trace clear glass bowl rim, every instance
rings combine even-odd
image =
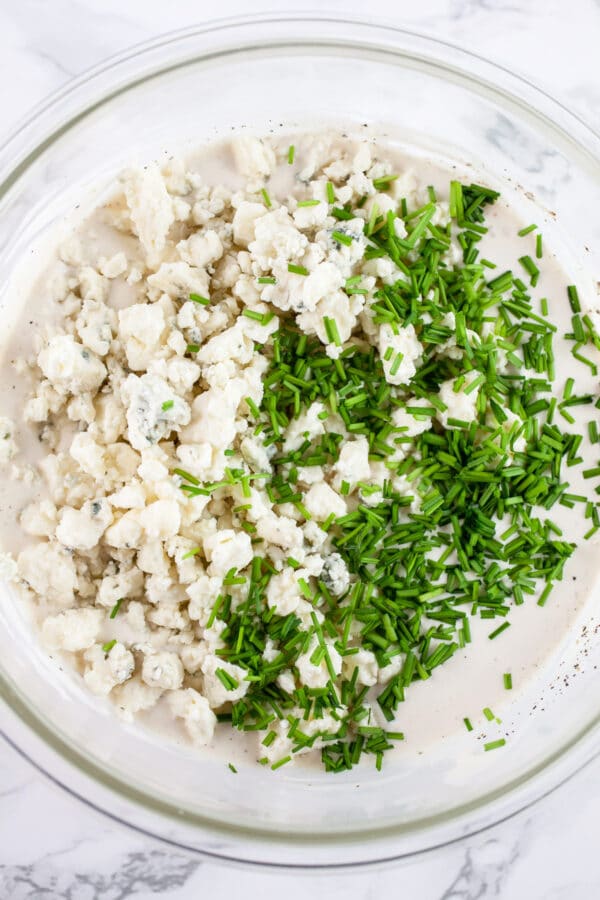
[[[0,147],[0,198],[16,183],[23,172],[53,142],[93,110],[141,82],[196,60],[226,56],[239,49],[266,50],[286,44],[308,49],[312,46],[355,46],[391,54],[431,68],[469,84],[471,88],[520,108],[533,122],[560,135],[600,180],[600,136],[582,119],[541,88],[507,68],[438,38],[400,27],[387,20],[313,12],[292,12],[229,17],[167,33],[136,45],[101,62],[51,94],[31,110]],[[256,831],[184,813],[128,785],[89,760],[72,747],[31,708],[14,683],[0,673],[0,699],[40,744],[33,753],[23,747],[22,727],[0,729],[7,743],[68,794],[117,822],[185,850],[232,861],[288,868],[331,868],[335,865],[277,863],[265,860],[259,851],[238,856],[172,839],[153,827],[145,828],[114,813],[106,805],[106,798],[115,794],[140,809],[164,819],[197,827],[200,833],[251,841],[257,845],[280,845],[282,850],[303,840],[300,835]],[[376,827],[354,835],[329,833],[323,838],[330,845],[385,841],[387,850],[371,849],[364,860],[339,863],[344,867],[409,858],[471,836],[527,808],[567,780],[600,752],[600,712],[542,763],[501,790],[479,798],[477,802],[416,824],[409,832],[420,836],[416,847],[402,848],[403,825]],[[85,779],[104,789],[101,800],[91,799],[38,758],[42,746]],[[216,50],[188,51],[195,39],[230,38],[234,36],[246,42]],[[388,842],[397,838],[397,848],[390,854]]]

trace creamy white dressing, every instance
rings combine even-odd
[[[396,756],[418,752],[464,728],[463,717],[477,717],[485,706],[500,715],[521,689],[540,674],[562,644],[573,635],[577,620],[597,578],[599,537],[582,541],[590,525],[578,504],[573,510],[558,505],[547,515],[561,526],[565,540],[574,540],[580,545],[565,567],[564,581],[556,585],[544,609],[531,598],[508,614],[511,627],[493,641],[487,637],[504,620],[471,618],[472,643],[435,671],[430,679],[411,685],[391,727],[405,732],[405,740],[395,752]],[[20,413],[34,386],[31,371],[18,369],[17,360],[28,359],[39,349],[39,337],[60,323],[60,306],[49,301],[47,286],[60,264],[50,235],[48,243],[35,254],[35,279],[29,270],[14,296],[22,308],[18,316],[10,315],[15,327],[3,340],[1,374],[4,390],[0,413],[16,422],[16,440],[21,454],[13,461],[18,468],[34,467],[48,450],[39,440],[40,426],[23,422]],[[561,335],[571,329],[566,287],[573,280],[545,242],[539,284],[530,291],[535,301],[547,296],[551,319],[556,326],[556,394],[561,397],[566,378],[576,378],[575,392],[598,394],[598,381],[585,366],[573,359],[570,344]],[[511,190],[492,207],[485,208],[488,233],[480,245],[481,255],[497,263],[496,275],[509,268],[528,282],[516,259],[525,254],[535,257],[536,232],[522,238],[516,234],[526,223],[515,211]],[[16,480],[10,465],[0,476],[0,545],[14,554],[32,541],[14,523],[27,503],[45,496],[45,487],[39,478]],[[433,184],[440,199],[447,199],[451,177],[486,182],[486,176],[430,158],[412,155],[384,142],[380,154],[394,162],[395,171],[412,170],[421,191]],[[126,247],[135,252],[130,238],[109,225],[102,207],[82,222],[79,214],[76,229],[84,251],[84,260],[91,264]],[[237,190],[245,183],[236,170],[229,144],[216,144],[195,153],[187,162],[209,184],[224,184]],[[223,723],[207,750],[235,763],[256,759],[256,735],[235,732]],[[162,699],[152,710],[138,715],[136,721],[176,740],[187,740],[180,720],[174,722]],[[571,410],[577,421],[573,427],[561,422],[565,430],[580,431],[584,437],[581,452],[588,466],[598,463],[598,451],[589,444],[586,423],[597,415],[592,405]],[[113,280],[107,304],[118,310],[136,301],[140,289],[119,276]],[[269,195],[280,200],[292,190],[299,167],[282,165],[268,183]],[[274,144],[285,148],[293,142],[299,166],[309,156],[313,137],[296,135],[274,138]],[[589,483],[580,476],[585,465],[564,470],[572,492],[594,497]],[[514,688],[512,693],[504,690],[503,673],[511,672]],[[59,447],[67,448],[74,431],[59,435]],[[34,619],[43,617],[49,610],[42,604],[32,612]],[[298,758],[298,764],[311,765],[318,754]],[[108,620],[102,637],[109,640],[114,633]],[[340,138],[340,148],[348,146],[348,140]]]

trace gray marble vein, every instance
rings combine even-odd
[[[201,863],[183,855],[175,854],[167,850],[153,849],[146,852],[134,852],[115,862],[114,871],[98,872],[82,869],[78,871],[66,871],[61,864],[60,854],[53,854],[36,862],[25,865],[0,866],[0,897],[12,900],[86,900],[123,900],[136,897],[161,894],[183,886],[196,871]]]
[[[523,16],[527,14],[524,4],[514,2],[514,0],[452,0],[450,7],[450,16],[456,21],[460,21],[478,14],[484,14],[493,13],[495,17],[507,13],[515,14],[519,16]]]
[[[508,847],[495,836],[486,841],[480,847],[467,848],[462,866],[455,878],[441,896],[439,900],[479,900],[483,898],[500,897],[508,875],[513,864],[519,857],[519,843],[515,842]]]

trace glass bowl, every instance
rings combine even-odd
[[[82,76],[37,109],[0,150],[0,316],[5,334],[17,314],[8,300],[7,277],[23,265],[29,247],[92,189],[100,191],[123,166],[242,129],[260,132],[313,127],[334,122],[353,132],[368,127],[402,134],[403,140],[458,160],[469,161],[509,186],[528,214],[540,217],[579,283],[594,291],[600,249],[600,140],[580,120],[541,91],[503,69],[449,45],[392,27],[365,22],[291,15],[222,21],[159,38]],[[180,847],[226,859],[282,866],[321,867],[370,863],[407,856],[475,832],[532,803],[593,757],[600,745],[596,666],[600,661],[600,644],[593,640],[598,604],[593,596],[568,640],[557,642],[556,653],[536,678],[513,697],[502,715],[511,740],[503,753],[482,753],[481,745],[465,734],[438,743],[421,756],[403,753],[380,773],[367,768],[334,777],[294,767],[273,773],[249,764],[234,775],[223,762],[123,724],[44,655],[9,588],[0,592],[0,678],[2,727],[9,741],[65,789],[112,817]]]

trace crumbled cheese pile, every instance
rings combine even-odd
[[[89,247],[75,235],[62,249],[60,267],[49,288],[63,312],[60,327],[44,335],[33,367],[38,388],[25,407],[25,420],[42,425],[48,452],[40,465],[48,495],[22,511],[21,528],[38,539],[18,555],[18,579],[32,592],[43,615],[42,634],[47,648],[70,653],[90,691],[109,696],[128,719],[161,703],[199,746],[211,742],[219,714],[233,710],[234,723],[243,728],[253,669],[232,661],[231,610],[241,617],[254,590],[267,621],[253,649],[266,668],[273,666],[273,697],[289,698],[284,716],[256,701],[257,757],[276,766],[296,752],[314,750],[347,733],[348,688],[332,703],[309,703],[351,682],[353,697],[360,688],[384,687],[400,671],[403,657],[397,649],[382,655],[361,645],[361,621],[351,622],[342,642],[326,621],[329,604],[345,603],[357,579],[332,540],[331,523],[357,510],[376,507],[386,489],[408,499],[400,520],[419,510],[421,501],[397,466],[411,451],[412,441],[432,428],[468,427],[478,416],[478,370],[440,383],[436,408],[407,387],[425,359],[422,326],[385,321],[371,309],[376,292],[407,277],[388,253],[366,255],[368,222],[393,217],[396,238],[408,236],[398,205],[402,197],[412,209],[429,201],[410,173],[392,176],[391,165],[374,158],[368,143],[340,145],[322,138],[307,142],[294,161],[270,142],[248,137],[234,141],[234,159],[246,188],[208,187],[200,175],[175,162],[124,174],[119,192],[100,212],[103,224],[123,245],[114,255],[90,257]],[[256,419],[282,385],[268,384],[277,334],[285,325],[322,347],[323,361],[343,367],[342,350],[352,340],[381,365],[383,383],[399,399],[392,412],[390,430],[403,437],[384,458],[373,451],[369,438],[321,397],[285,422],[274,411],[267,427]],[[447,313],[435,351],[438,359],[461,360],[453,314]],[[363,740],[380,739],[385,721],[376,705],[361,699]],[[447,201],[435,201],[427,220],[443,231],[450,221]],[[267,188],[280,169],[294,176],[286,196],[269,195]],[[5,462],[16,453],[10,425],[2,419],[0,452]],[[453,236],[438,256],[449,269],[464,256]],[[520,417],[503,422],[515,453],[523,449]],[[293,464],[309,445],[329,448],[320,462]],[[238,627],[238,649],[249,636]],[[283,490],[282,471],[292,484]]]
[[[337,159],[328,142],[318,141],[302,159],[303,169],[289,196],[280,202],[259,193],[279,165],[287,165],[265,141],[244,137],[233,143],[237,166],[248,188],[232,193],[226,186],[210,187],[177,162],[125,173],[120,194],[104,209],[105,222],[134,241],[111,257],[88,261],[76,235],[65,245],[54,300],[64,305],[62,329],[49,336],[37,357],[38,388],[24,412],[28,421],[52,424],[50,441],[58,444],[74,422],[71,445],[48,454],[41,464],[49,498],[25,508],[20,521],[25,532],[42,539],[18,555],[18,575],[49,611],[41,629],[47,647],[76,654],[85,683],[94,693],[109,695],[129,719],[165,696],[174,717],[180,717],[194,743],[211,741],[218,709],[246,694],[245,671],[218,658],[222,621],[205,626],[228,570],[245,571],[254,556],[252,541],[233,508],[247,501],[237,483],[210,496],[187,496],[172,470],[181,467],[203,483],[222,480],[228,467],[241,467],[246,473],[269,472],[272,451],[254,434],[247,399],[260,406],[267,360],[260,349],[279,326],[279,312],[295,314],[298,327],[322,340],[333,357],[340,353],[324,332],[324,317],[335,317],[342,342],[363,327],[380,350],[390,346],[406,355],[390,383],[406,383],[422,353],[411,326],[398,334],[371,325],[363,294],[347,295],[343,289],[347,279],[364,271],[363,285],[371,292],[379,276],[394,281],[399,272],[388,259],[365,264],[363,226],[374,204],[385,210],[415,185],[410,175],[384,195],[377,192],[372,180],[391,171],[391,166],[373,161],[367,144]],[[348,570],[317,523],[347,511],[347,500],[329,485],[343,478],[380,483],[383,474],[369,465],[367,440],[346,435],[335,471],[314,467],[301,473],[309,522],[293,507],[275,507],[257,480],[253,482],[246,519],[255,524],[261,552],[278,570],[268,587],[267,603],[282,616],[293,611],[309,630],[313,606],[301,593],[298,581],[325,576],[336,597],[348,589]],[[286,449],[341,425],[322,418],[323,407],[315,403],[287,432]],[[336,184],[336,203],[355,202],[366,193],[369,199],[358,216],[340,225],[329,213],[327,184]],[[324,664],[311,664],[312,645],[297,661],[299,683],[311,688],[325,685],[329,677]],[[379,673],[372,652],[357,657],[362,680],[374,685]],[[135,288],[136,302],[121,309],[111,302],[121,281]],[[275,761],[289,745],[283,729],[275,744],[263,751]],[[236,690],[227,690],[215,673],[220,668],[240,681]],[[276,314],[265,324],[241,314],[248,309],[262,316],[271,308]],[[15,452],[6,427],[2,453],[9,457]],[[345,245],[331,237],[336,227],[352,239]],[[315,720],[313,731],[330,730],[334,722]],[[290,263],[308,269],[307,276],[287,271]],[[290,555],[301,566],[294,571],[285,561]],[[190,294],[211,300],[207,305],[189,299]],[[338,674],[342,659],[333,651]]]

